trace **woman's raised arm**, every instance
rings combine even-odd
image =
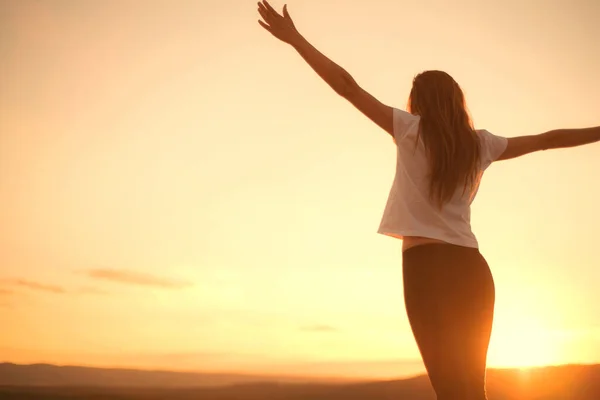
[[[259,20],[259,24],[274,36],[282,41],[291,45],[303,58],[310,66],[336,93],[345,98],[364,114],[383,129],[393,136],[393,111],[391,107],[385,105],[359,86],[352,76],[344,69],[320,52],[299,33],[285,5],[281,16],[267,1],[260,1],[258,5],[258,10],[264,22]]]

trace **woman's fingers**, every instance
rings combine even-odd
[[[279,14],[277,13],[269,3],[265,0],[258,2],[258,9],[259,13],[264,21],[264,22],[259,20],[259,24],[264,28],[271,33],[273,33],[273,24],[277,25],[278,20],[284,18]],[[284,10],[284,13],[287,13],[287,10]],[[288,16],[289,19],[289,13]]]
[[[265,22],[261,20],[258,21],[261,26],[265,29],[271,33],[272,33],[270,25],[268,23],[270,22],[271,18],[270,12],[268,10],[261,2],[258,2],[258,9],[259,13]]]
[[[259,12],[263,18],[266,22],[272,25],[278,18],[282,18],[279,14],[272,9],[272,6],[269,10],[269,8],[263,4],[267,2],[260,2],[258,3],[259,7]]]
[[[272,13],[277,16],[279,16],[279,15],[275,9],[265,0],[263,0],[262,3],[264,3],[265,7]]]
[[[258,4],[258,10],[261,15],[265,20],[271,16],[271,14],[269,10],[260,2]]]
[[[268,12],[263,8],[261,8],[259,7],[258,11],[262,18],[267,22],[269,22],[268,20],[270,19],[269,16]]]
[[[283,13],[284,17],[293,23],[292,20],[292,19],[288,11],[287,10],[287,4],[285,4],[283,8]]]
[[[260,20],[258,21],[261,26],[268,31],[271,32],[271,30],[269,26],[269,25],[266,24],[262,21]]]

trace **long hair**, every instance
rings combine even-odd
[[[479,138],[474,129],[467,109],[463,92],[455,80],[448,74],[442,71],[426,71],[419,74],[414,78],[407,109],[413,114],[420,116],[420,127],[417,138],[417,144],[420,137],[426,150],[429,169],[429,191],[430,199],[440,208],[454,197],[457,190],[462,186],[462,195],[468,192],[471,197],[477,188],[481,175],[480,161],[481,157]]]

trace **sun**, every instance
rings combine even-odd
[[[561,343],[553,336],[551,331],[540,327],[531,325],[527,326],[520,325],[516,326],[505,329],[499,329],[493,333],[488,354],[488,365],[494,367],[522,368],[552,365],[560,362],[561,354]]]

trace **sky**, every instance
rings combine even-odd
[[[0,0],[0,307],[0,361],[184,370],[395,377],[424,371],[404,310],[401,268],[401,241],[376,234],[394,174],[396,149],[390,137],[325,85],[292,48],[276,40],[259,26],[256,2],[237,0],[66,1]],[[288,8],[300,32],[319,49],[348,70],[363,87],[388,105],[404,109],[414,74],[429,68],[449,71],[462,86],[476,127],[507,137],[599,125],[600,94],[599,3],[593,0],[421,1],[407,2],[383,1],[289,0]],[[573,363],[600,363],[600,257],[595,240],[600,223],[599,144],[544,152],[492,165],[486,173],[472,212],[472,226],[495,277],[497,294],[495,318],[488,360],[490,368]],[[271,4],[280,10],[284,2],[273,0]]]

